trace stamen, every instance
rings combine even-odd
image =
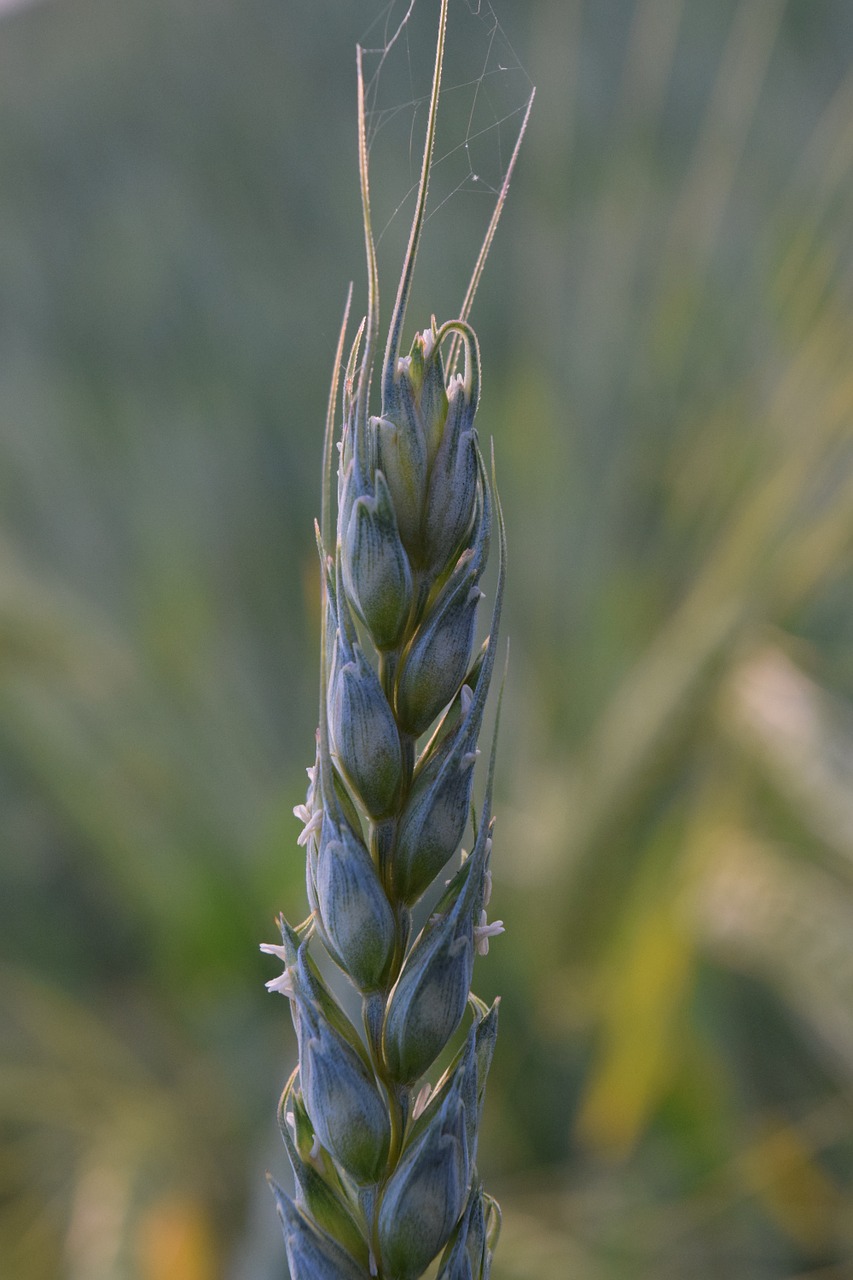
[[[320,808],[314,811],[297,840],[298,845],[304,847],[312,836],[322,827],[323,813]]]
[[[292,979],[291,973],[289,969],[285,969],[279,977],[266,982],[265,986],[268,991],[280,993],[288,998],[293,998],[296,994]]]
[[[280,960],[285,966],[283,973],[277,977],[266,982],[265,987],[272,992],[278,992],[290,998],[294,997],[296,993],[293,983],[292,971],[287,965],[287,951],[283,945],[260,943],[260,951],[274,956]]]
[[[498,920],[488,924],[485,908],[480,915],[480,924],[474,927],[474,940],[477,953],[484,956],[488,954],[489,948],[489,939],[505,932],[503,921]]]
[[[275,944],[268,944],[264,943],[259,945],[259,950],[263,953],[273,955],[280,959],[283,963],[287,964],[287,956],[286,949],[283,945]]]

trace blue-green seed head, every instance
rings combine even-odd
[[[380,817],[392,811],[400,791],[403,766],[399,733],[391,709],[375,672],[357,643],[350,647],[348,658],[346,645],[339,632],[328,700],[328,718],[332,749],[345,776],[372,817]]]
[[[341,541],[341,557],[344,586],[355,610],[368,627],[374,644],[380,650],[392,648],[399,640],[410,611],[412,599],[412,576],[407,555],[400,536],[391,495],[384,474],[380,471],[375,474],[375,496],[361,496],[355,501]]]
[[[419,395],[419,407],[427,453],[428,467],[432,468],[445,428],[448,411],[448,398],[445,383],[445,376],[434,318],[430,328],[415,335],[410,356],[410,377],[413,387]]]
[[[504,927],[487,919],[495,751],[494,738],[473,849],[443,888],[434,883],[432,913],[412,944],[412,907],[454,857],[468,822],[479,733],[493,668],[504,581],[504,535],[500,504],[479,452],[475,422],[480,390],[480,351],[467,317],[506,193],[505,180],[458,318],[415,334],[409,354],[401,358],[401,345],[426,207],[443,63],[449,0],[440,0],[435,66],[414,216],[381,359],[379,273],[370,207],[363,49],[358,51],[358,143],[368,285],[366,314],[346,357],[349,299],[336,352],[323,447],[323,486],[317,532],[323,606],[317,748],[306,801],[294,811],[302,819],[310,916],[294,929],[281,918],[282,945],[262,944],[285,968],[266,985],[289,999],[300,1059],[282,1095],[279,1119],[295,1179],[294,1199],[274,1186],[292,1280],[421,1280],[426,1272],[440,1280],[488,1280],[499,1215],[480,1187],[475,1167],[479,1118],[496,1033],[497,1007],[490,1009],[470,991],[475,958]],[[472,661],[478,606],[489,547],[493,501],[500,541],[499,571],[489,638]],[[347,978],[347,997],[340,1003],[325,975],[324,956]],[[333,481],[336,422],[341,422],[336,496]],[[431,1096],[426,1083],[450,1059]],[[361,1031],[351,1004],[361,995]],[[457,356],[464,354],[464,375],[455,375]],[[417,742],[435,724],[429,743]]]
[[[344,820],[337,821],[326,812],[323,822],[316,868],[316,891],[318,908],[324,930],[343,966],[363,992],[375,990],[382,984],[393,956],[396,935],[393,911],[381,884],[376,868],[365,845]]]
[[[484,487],[478,524],[472,544],[461,553],[451,574],[427,609],[426,615],[405,652],[397,684],[395,704],[398,718],[405,731],[416,737],[425,732],[439,713],[457,695],[471,662],[478,604],[483,595],[478,584],[486,566],[491,528],[491,510],[488,492]]]
[[[381,418],[371,419],[377,465],[386,477],[396,513],[401,539],[414,564],[421,565],[424,553],[424,525],[429,475],[444,432],[448,409],[443,368],[434,326],[416,335],[409,356],[397,360],[395,376],[388,384]]]
[[[490,1251],[487,1240],[486,1214],[481,1187],[474,1185],[461,1221],[443,1256],[437,1280],[488,1280],[490,1268]]]
[[[477,437],[473,424],[476,407],[468,399],[461,379],[455,379],[450,398],[450,405],[445,428],[430,475],[424,518],[424,553],[426,564],[438,573],[447,565],[470,531],[476,513],[478,472]]]
[[[457,850],[468,821],[476,760],[478,756],[477,744],[494,661],[494,642],[490,641],[463,685],[450,710],[458,719],[435,746],[431,746],[418,770],[401,819],[395,855],[395,889],[408,904],[414,902],[435,878]],[[468,679],[476,687],[473,694]]]
[[[484,851],[482,843],[461,869],[436,914],[427,924],[412,949],[390,996],[383,1032],[383,1047],[386,1063],[393,1078],[400,1083],[411,1084],[421,1076],[440,1054],[458,1027],[464,1014],[473,973],[474,955],[474,914],[478,910]]]
[[[396,690],[396,709],[400,725],[415,738],[423,734],[458,691],[470,664],[475,634],[477,608],[483,595],[478,585],[480,573],[473,561],[473,552],[468,550],[461,556],[453,574],[419,628],[405,654]]]
[[[462,1046],[428,1098],[412,1129],[413,1141],[425,1129],[451,1089],[457,1089],[464,1107],[469,1156],[473,1166],[476,1159],[477,1135],[486,1083],[494,1049],[497,1027],[498,1000],[489,1010],[474,997],[473,1003],[476,1009],[475,1019]]]
[[[395,889],[406,903],[412,904],[428,887],[457,850],[468,820],[474,775],[475,751],[467,751],[469,735],[462,724],[455,735],[456,749],[436,755],[421,772],[409,797],[400,825],[394,865]]]
[[[412,414],[393,421],[386,416],[370,419],[377,443],[378,464],[386,480],[392,499],[401,540],[413,564],[419,564],[422,553],[421,530],[427,483],[427,461],[423,437],[414,415],[414,407],[406,403]]]
[[[365,1280],[364,1270],[341,1246],[314,1225],[284,1192],[273,1181],[272,1188],[282,1226],[291,1280]]]
[[[304,1143],[305,1153],[300,1152],[296,1138],[299,1111],[310,1126],[304,1107],[299,1107],[290,1083],[285,1089],[279,1108],[279,1126],[294,1176],[296,1205],[309,1213],[316,1225],[327,1235],[335,1240],[364,1267],[369,1266],[369,1253],[364,1234],[339,1191],[325,1179],[326,1162],[311,1155],[314,1139]]]
[[[390,1142],[390,1124],[386,1107],[363,1057],[331,1024],[324,1011],[306,992],[306,960],[301,949],[299,980],[294,999],[302,1092],[308,1116],[319,1140],[356,1182],[363,1185],[376,1181],[386,1161]]]
[[[467,1197],[470,1169],[463,1104],[458,1088],[451,1089],[437,1114],[409,1151],[405,1152],[385,1191],[379,1213],[379,1236],[382,1259],[387,1271],[398,1280],[416,1280],[444,1246],[457,1223]]]
[[[472,1110],[473,1124],[478,1131],[484,1105],[486,1084],[496,1044],[498,1023],[499,1000],[496,1000],[482,1020],[476,1025],[475,1032],[476,1078],[476,1109]],[[472,1151],[476,1143],[472,1142]]]

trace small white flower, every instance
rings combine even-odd
[[[259,948],[262,953],[273,955],[280,959],[286,965],[287,955],[285,946],[280,944],[265,944],[260,944]]]
[[[489,939],[505,932],[504,924],[500,919],[489,924],[485,908],[480,912],[480,923],[474,927],[474,940],[478,955],[487,955],[489,950]]]
[[[311,813],[304,804],[294,808],[294,814],[306,823],[297,841],[298,846],[305,846],[309,840],[322,826],[323,814],[322,809],[318,809]]]
[[[291,970],[287,966],[286,948],[282,945],[272,944],[260,944],[261,952],[275,956],[285,964],[285,968],[282,974],[277,977],[266,982],[265,987],[272,992],[279,992],[291,999],[295,994]]]
[[[265,987],[271,992],[278,992],[291,999],[295,994],[291,975],[289,970],[286,968],[280,976],[265,983]]]

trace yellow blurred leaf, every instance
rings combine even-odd
[[[210,1223],[200,1203],[192,1199],[176,1195],[154,1203],[141,1218],[136,1231],[136,1254],[140,1280],[217,1280],[216,1250]]]
[[[688,988],[692,964],[693,947],[672,899],[651,901],[641,915],[633,920],[626,943],[621,947],[606,992],[603,1041],[599,1059],[584,1100],[578,1122],[578,1133],[588,1144],[619,1158],[631,1150],[665,1089],[679,1060],[678,1029],[684,995]]]
[[[784,1124],[767,1132],[743,1155],[740,1168],[748,1186],[756,1193],[779,1226],[798,1243],[812,1249],[829,1246],[834,1236],[833,1224],[840,1208],[840,1193],[834,1182],[815,1160],[809,1146],[794,1126]]]

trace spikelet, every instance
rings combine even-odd
[[[498,1206],[483,1192],[476,1167],[478,1126],[497,1027],[497,1002],[489,1009],[470,992],[475,957],[504,926],[486,917],[491,882],[493,739],[483,806],[475,822],[473,851],[454,862],[471,810],[478,738],[494,666],[504,582],[504,531],[499,502],[480,452],[475,422],[480,392],[480,351],[467,315],[503,203],[527,116],[459,318],[416,334],[408,357],[400,357],[401,335],[425,210],[445,41],[447,0],[442,0],[434,75],[417,205],[381,369],[381,413],[371,416],[368,403],[378,329],[378,281],[370,217],[361,54],[358,50],[359,151],[369,288],[368,314],[352,346],[343,381],[335,530],[332,534],[331,476],[337,392],[349,307],[344,317],[326,425],[322,517],[317,533],[323,594],[321,693],[317,751],[306,802],[295,811],[302,820],[310,917],[296,930],[280,919],[282,943],[261,947],[282,960],[285,971],[266,985],[290,998],[300,1061],[280,1100],[280,1126],[296,1181],[293,1199],[274,1185],[292,1280],[417,1280],[437,1258],[440,1280],[487,1280],[499,1225]],[[315,935],[361,996],[364,1028],[358,1033],[314,964],[309,945]],[[499,571],[488,639],[475,653],[475,635],[489,546],[497,532]],[[414,939],[412,909],[440,877],[444,889]],[[461,1044],[443,1076],[435,1081],[434,1064],[460,1032]],[[465,354],[462,374],[454,373],[456,352]]]

